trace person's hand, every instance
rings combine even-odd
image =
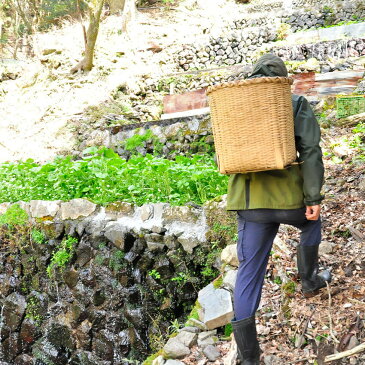
[[[313,206],[306,206],[306,211],[305,215],[307,220],[318,220],[320,215],[321,206],[319,205],[315,205]]]

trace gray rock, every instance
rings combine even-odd
[[[217,341],[216,332],[217,334],[216,330],[212,331],[209,331],[203,332],[198,335],[198,341],[197,339],[198,346],[203,348],[209,345],[214,345]]]
[[[183,248],[187,253],[192,254],[194,248],[199,245],[200,242],[192,237],[180,237],[176,240],[183,246]]]
[[[50,217],[55,217],[57,213],[60,208],[60,201],[47,201],[37,200],[34,200],[30,201],[30,212],[32,217],[35,218],[41,218],[49,216]]]
[[[174,359],[178,358],[182,358],[190,354],[190,352],[189,348],[182,343],[175,336],[174,338],[170,338],[163,348],[166,354],[166,356]]]
[[[233,316],[233,308],[231,296],[230,292],[224,289],[215,289],[213,284],[209,284],[199,292],[198,296],[198,300],[202,308],[203,316],[204,317],[200,319],[207,325],[208,329],[212,329],[223,326],[229,323]]]
[[[163,243],[153,242],[147,242],[147,246],[150,251],[153,252],[163,251],[163,250],[165,246]]]
[[[93,203],[85,199],[77,198],[79,199],[74,199],[68,202],[61,203],[61,219],[63,220],[72,219],[72,220],[80,218],[89,216],[90,215],[94,212],[96,208],[96,204]]]
[[[182,331],[178,333],[178,334],[175,338],[177,339],[186,346],[189,347],[193,346],[196,343],[198,336],[196,333],[184,331]]]
[[[211,361],[213,361],[217,360],[220,356],[221,355],[219,351],[215,346],[211,345],[207,345],[203,350],[204,355]]]
[[[222,262],[223,262],[232,266],[238,267],[239,265],[239,263],[237,253],[237,245],[235,244],[231,244],[233,245],[228,245],[222,250],[221,257]]]
[[[155,359],[152,361],[152,365],[163,365],[165,364],[165,360],[163,356],[159,355],[161,356],[159,356]]]
[[[194,326],[202,330],[206,330],[208,329],[206,325],[202,322],[198,320],[193,318],[189,318],[187,322],[188,325],[190,326]]]
[[[234,289],[237,275],[237,270],[230,270],[224,275],[223,280],[223,284],[228,288],[231,290],[233,290]]]
[[[124,250],[125,239],[126,235],[126,228],[119,223],[117,222],[111,222],[106,225],[104,234],[106,238],[107,238],[118,248],[122,250]]]
[[[184,363],[180,361],[176,360],[168,359],[170,360],[168,360],[163,364],[166,365],[184,365]]]
[[[140,216],[143,221],[146,221],[152,218],[154,213],[154,209],[153,205],[145,205],[141,207]]]
[[[198,333],[200,331],[199,328],[191,326],[187,326],[183,328],[180,331],[180,332],[183,331],[194,333]]]
[[[325,254],[329,254],[332,253],[335,246],[335,244],[331,242],[327,241],[323,241],[319,246],[319,251],[318,249],[319,255]]]
[[[190,223],[196,223],[199,218],[201,213],[201,209],[192,208],[185,206],[179,206],[181,207],[173,206],[166,206],[163,213],[163,221],[166,223],[170,223],[176,221]]]

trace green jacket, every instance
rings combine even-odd
[[[240,210],[265,208],[270,209],[293,209],[320,204],[323,197],[320,193],[323,182],[324,169],[323,165],[321,148],[319,147],[320,137],[320,129],[314,114],[306,98],[302,96],[293,95],[292,99],[294,119],[296,148],[299,156],[298,159],[299,165],[295,165],[283,170],[275,170],[243,174],[234,174],[230,176],[228,188],[227,207],[228,210]]]

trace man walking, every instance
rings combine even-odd
[[[231,322],[238,348],[239,356],[243,365],[259,365],[260,350],[256,334],[255,313],[259,305],[268,260],[274,239],[281,223],[295,226],[301,230],[300,243],[297,249],[297,258],[298,270],[301,281],[303,294],[308,297],[314,295],[332,279],[329,271],[318,272],[318,249],[321,239],[320,204],[323,198],[320,192],[323,182],[324,171],[320,146],[320,129],[308,101],[302,96],[292,95],[295,137],[295,141],[299,164],[293,165],[286,169],[231,175],[228,188],[227,209],[238,211],[238,242],[237,246],[239,265],[234,296],[234,305],[235,319]],[[258,60],[249,78],[264,77],[287,77],[288,73],[284,63],[280,58],[272,54],[266,54]]]

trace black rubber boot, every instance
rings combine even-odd
[[[302,287],[302,291],[305,297],[309,297],[318,294],[318,290],[326,286],[326,280],[329,284],[331,281],[331,274],[329,270],[325,270],[321,272],[318,272],[318,245],[312,246],[304,246],[300,245],[297,249],[297,263],[299,275],[301,279]]]
[[[257,338],[256,326],[255,321],[255,315],[238,321],[232,320],[232,325],[234,336],[237,344],[238,352],[238,356],[241,361],[240,364],[243,365],[259,365],[260,351],[259,344]]]

